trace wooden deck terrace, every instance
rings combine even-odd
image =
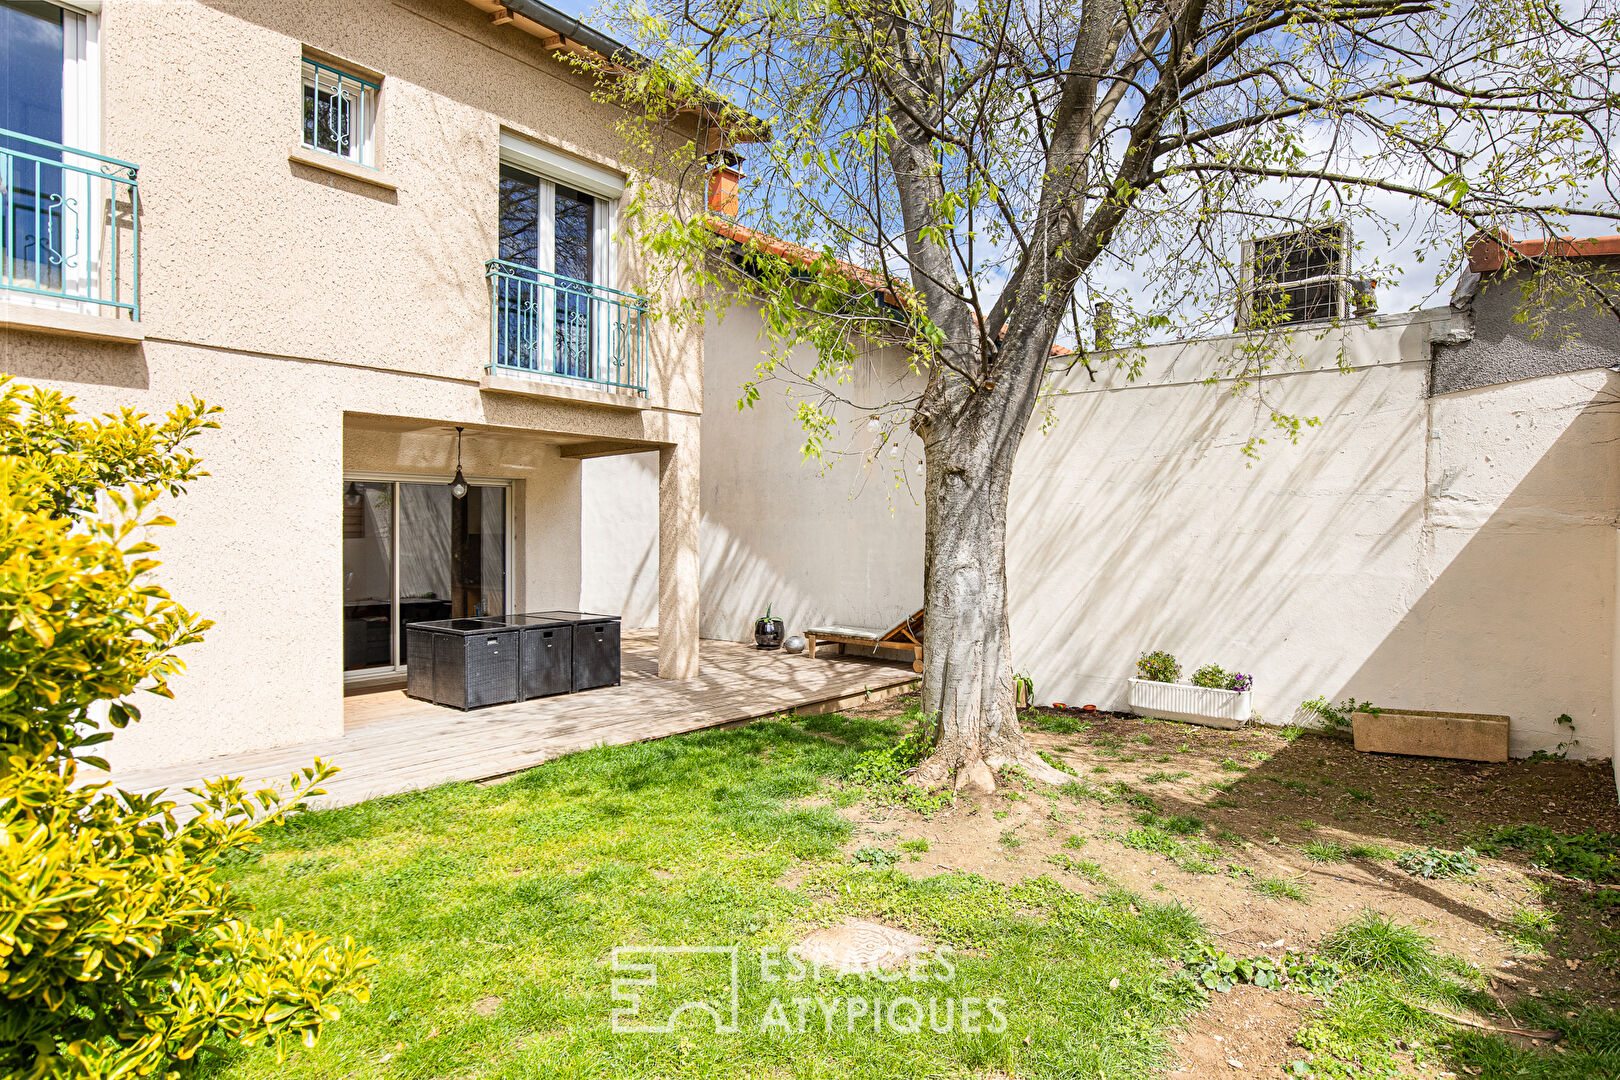
[[[401,689],[357,694],[344,698],[345,731],[341,737],[140,770],[114,771],[112,781],[125,790],[181,789],[218,775],[242,776],[252,788],[281,783],[318,756],[342,767],[315,806],[340,806],[453,781],[483,781],[522,771],[563,755],[599,745],[620,745],[751,720],[784,712],[823,713],[906,692],[918,679],[908,665],[855,657],[813,659],[727,641],[705,640],[700,643],[701,675],[682,682],[657,678],[657,631],[632,631],[623,635],[622,685],[464,712],[407,698]]]

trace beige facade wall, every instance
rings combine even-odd
[[[921,453],[920,442],[906,432],[897,459],[873,452],[876,441],[863,416],[847,405],[831,406],[838,420],[821,461],[803,459],[805,432],[793,415],[804,396],[772,381],[760,384],[760,401],[744,411],[735,407],[745,382],[752,380],[764,346],[759,312],[740,302],[708,327],[705,376],[708,409],[704,416],[702,521],[702,636],[751,641],[754,622],[769,604],[792,633],[817,624],[889,626],[922,606],[923,513],[918,503],[922,485],[913,468]],[[869,354],[838,393],[862,406],[897,399],[921,388],[897,352],[880,350]],[[807,371],[804,355],[796,351],[792,366]]]
[[[9,327],[0,340],[0,370],[77,395],[84,412],[129,406],[156,415],[194,394],[225,408],[220,427],[197,443],[210,473],[173,509],[180,525],[162,532],[162,581],[178,599],[217,622],[202,644],[186,649],[187,673],[174,682],[175,700],[144,702],[145,718],[110,744],[115,770],[334,736],[342,730],[342,477],[351,471],[447,481],[454,469],[455,425],[468,428],[463,463],[468,476],[513,482],[513,608],[580,607],[583,559],[580,454],[611,446],[662,452],[683,466],[664,492],[665,593],[686,623],[696,628],[698,414],[702,405],[702,329],[656,328],[644,407],[607,407],[542,387],[521,395],[479,389],[490,352],[490,302],[483,264],[498,253],[497,188],[500,132],[509,130],[602,167],[628,173],[615,114],[532,38],[457,0],[350,0],[322,3],[108,0],[101,10],[105,152],[140,164],[142,341],[115,345]],[[379,171],[369,182],[299,162],[299,62],[305,46],[381,74]],[[621,233],[616,244],[618,287],[645,290],[634,245]],[[669,642],[666,674],[695,674],[695,633]]]
[[[105,151],[141,165],[143,319],[148,335],[240,351],[292,356],[453,379],[475,378],[488,361],[489,305],[484,263],[498,252],[497,189],[503,128],[627,176],[630,171],[616,109],[590,101],[590,86],[520,30],[491,26],[487,16],[462,0],[324,0],[295,4],[266,0],[108,0],[102,16]],[[294,161],[300,126],[300,63],[306,46],[381,74],[377,173],[385,188]],[[659,325],[648,404],[692,411],[701,410],[701,328],[679,336]],[[646,289],[633,243],[616,244],[618,285],[632,291]]]
[[[581,609],[621,615],[625,628],[652,628],[658,625],[658,591],[659,569],[657,543],[658,457],[656,451],[591,459],[581,462]],[[704,416],[705,431],[710,425],[712,416]]]
[[[921,606],[923,531],[919,479],[913,471],[921,446],[908,435],[897,458],[870,455],[876,440],[854,408],[842,406],[825,462],[804,460],[805,431],[794,415],[804,393],[774,382],[761,384],[761,399],[746,411],[734,407],[764,350],[759,313],[740,300],[705,329],[705,412],[703,417],[700,636],[742,641],[752,640],[753,624],[769,603],[793,633],[816,624],[890,625]],[[584,598],[586,609],[623,612],[629,625],[657,625],[658,552],[647,536],[657,503],[657,455],[642,454],[583,462]],[[851,402],[867,405],[898,398],[921,383],[895,351],[872,353],[842,392]]]
[[[1606,371],[1567,374],[1427,398],[1431,334],[1445,334],[1453,316],[1445,311],[1383,318],[1376,329],[1358,326],[1305,345],[1306,369],[1267,380],[1266,391],[1283,411],[1322,418],[1294,447],[1274,436],[1251,466],[1238,449],[1265,418],[1223,384],[1204,385],[1213,354],[1233,339],[1155,347],[1141,380],[1071,373],[1047,399],[1058,422],[1047,434],[1028,434],[1017,463],[1008,543],[1015,657],[1034,677],[1038,700],[1120,707],[1137,654],[1160,647],[1177,655],[1187,673],[1207,661],[1254,674],[1254,705],[1267,722],[1287,723],[1303,699],[1352,695],[1391,707],[1507,714],[1513,718],[1512,753],[1554,748],[1564,738],[1553,719],[1562,712],[1574,717],[1581,756],[1607,756],[1614,746],[1615,528],[1620,502],[1620,415],[1602,405],[1613,398],[1616,377]]]

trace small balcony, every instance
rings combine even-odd
[[[485,265],[492,292],[491,375],[534,379],[543,383],[565,384],[618,396],[647,394],[647,339],[649,301],[644,297],[502,260],[492,260]]]
[[[0,128],[0,291],[0,297],[73,318],[89,315],[120,316],[131,321],[139,320],[139,213],[136,165]]]

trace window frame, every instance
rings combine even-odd
[[[378,169],[378,134],[382,85],[381,77],[340,64],[306,50],[300,58],[298,145],[307,151],[327,155],[363,168]],[[349,131],[350,153],[320,145],[318,126],[322,92],[348,100],[351,116],[358,111],[361,131],[358,139]],[[306,125],[306,94],[313,89],[314,131],[312,143]],[[331,84],[326,76],[337,84],[326,90]]]
[[[1240,289],[1236,326],[1239,331],[1253,329],[1255,299],[1264,294],[1288,293],[1295,289],[1326,285],[1333,288],[1332,314],[1313,318],[1290,319],[1271,325],[1268,329],[1288,328],[1344,319],[1349,314],[1353,287],[1351,262],[1352,234],[1347,222],[1327,222],[1248,239],[1243,242]],[[1336,238],[1321,241],[1320,247],[1336,249],[1336,269],[1330,273],[1261,281],[1258,275],[1258,263],[1265,245],[1292,239],[1302,239],[1336,232]]]
[[[502,130],[500,137],[499,165],[525,172],[539,181],[539,218],[535,269],[555,274],[555,208],[556,188],[563,185],[595,199],[592,245],[593,285],[616,289],[617,270],[616,261],[617,218],[625,186],[624,180],[608,170],[590,163],[571,158],[513,133]]]
[[[101,72],[100,5],[77,4],[63,0],[43,0],[62,12],[63,56],[60,78],[61,133],[58,145],[62,147],[64,163],[104,170],[106,164],[97,160],[102,153],[103,91]],[[93,315],[105,314],[107,307],[82,295],[91,283],[101,279],[111,256],[104,239],[109,219],[105,204],[99,198],[85,198],[81,228],[92,240],[81,265],[62,264],[63,295],[20,287],[0,287],[0,301]],[[136,303],[129,316],[138,321],[138,275],[133,286]]]

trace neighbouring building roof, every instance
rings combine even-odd
[[[1515,240],[1504,230],[1493,236],[1482,233],[1474,235],[1467,247],[1468,269],[1475,273],[1487,273],[1502,269],[1514,257],[1586,257],[1620,256],[1620,234],[1579,239],[1570,237]]]
[[[808,266],[828,256],[811,248],[785,240],[749,227],[728,218],[711,213],[705,220],[709,230],[726,239],[784,259],[798,265]],[[883,277],[872,271],[842,259],[832,258],[832,264],[838,272],[878,294],[884,302],[900,306],[895,290]]]
[[[704,223],[714,233],[733,242],[758,249],[800,265],[809,265],[822,258],[831,258],[832,264],[840,273],[872,290],[883,302],[902,309],[896,284],[873,271],[852,263],[748,227],[712,209]],[[1053,357],[1073,355],[1074,349],[1055,343],[1050,351]]]

